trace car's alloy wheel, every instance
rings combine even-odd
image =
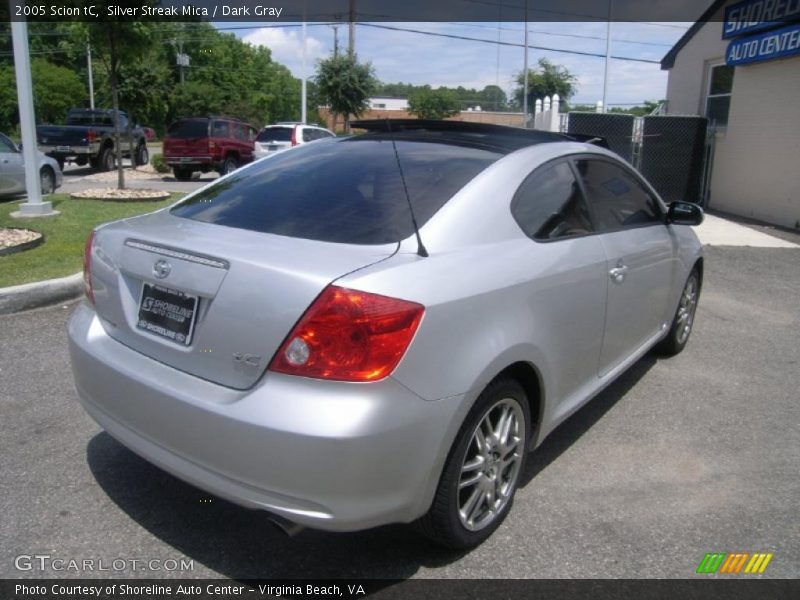
[[[43,168],[40,174],[40,182],[41,194],[45,195],[53,193],[55,186],[55,179],[52,171],[48,168]]]
[[[683,289],[675,315],[668,334],[655,348],[658,353],[669,356],[680,353],[687,343],[693,328],[700,290],[700,278],[699,271],[695,268],[690,274]]]
[[[142,144],[137,148],[136,157],[136,162],[138,166],[143,166],[148,164],[149,160],[149,152],[146,145]]]
[[[688,339],[691,332],[698,300],[698,282],[696,274],[694,273],[689,277],[682,293],[676,317],[678,328],[676,332],[676,338],[679,344],[685,344]]]
[[[432,505],[427,514],[415,523],[422,534],[440,544],[455,549],[467,549],[477,546],[490,536],[509,512],[526,459],[530,420],[527,397],[523,388],[515,379],[499,378],[492,382],[481,394],[465,419],[447,459]]]
[[[504,398],[491,406],[473,432],[461,468],[457,504],[460,522],[467,530],[478,531],[490,525],[504,509],[515,489],[524,454],[525,420],[520,404],[514,398]]]
[[[226,175],[232,172],[237,169],[237,162],[233,157],[229,157],[225,159],[221,173],[222,175]]]

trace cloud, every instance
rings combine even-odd
[[[294,76],[301,77],[302,65],[302,33],[300,28],[273,28],[256,29],[243,37],[244,41],[256,46],[264,46],[271,49],[273,60],[288,67]],[[326,50],[322,42],[308,33],[307,38],[307,68],[309,76],[313,74],[315,62],[326,54]]]

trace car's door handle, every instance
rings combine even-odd
[[[624,281],[628,267],[620,261],[617,266],[609,270],[609,275],[614,282],[620,284]]]

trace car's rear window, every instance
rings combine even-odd
[[[184,138],[182,139],[207,137],[209,122],[207,119],[192,119],[173,122],[168,129],[167,136],[173,138]]]
[[[258,135],[256,139],[257,142],[273,142],[271,141],[287,142],[291,141],[293,127],[270,127],[262,130]]]
[[[194,195],[170,210],[178,216],[226,226],[293,237],[340,243],[377,244],[396,242],[413,234],[413,224],[391,141],[364,137],[326,140],[282,152],[230,176],[225,180]],[[396,142],[408,191],[420,227],[471,179],[501,157],[500,153],[472,147],[404,140]]]

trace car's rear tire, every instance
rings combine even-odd
[[[655,352],[664,356],[673,356],[681,352],[688,342],[693,326],[701,285],[699,270],[695,267],[690,274],[683,289],[674,318],[667,336],[654,347]]]
[[[175,178],[179,181],[190,181],[192,177],[193,172],[191,169],[178,167],[174,167],[173,170]]]
[[[226,175],[234,171],[238,168],[238,164],[236,158],[233,156],[229,156],[225,158],[225,159],[218,173],[222,176]]]
[[[50,167],[43,167],[40,172],[40,184],[41,194],[44,195],[52,194],[55,189],[55,175],[53,171]]]
[[[487,539],[499,526],[509,512],[525,464],[530,427],[530,418],[527,395],[521,385],[512,378],[499,378],[492,382],[481,394],[465,419],[449,454],[430,510],[414,524],[422,534],[440,545],[459,550],[475,547]]]

